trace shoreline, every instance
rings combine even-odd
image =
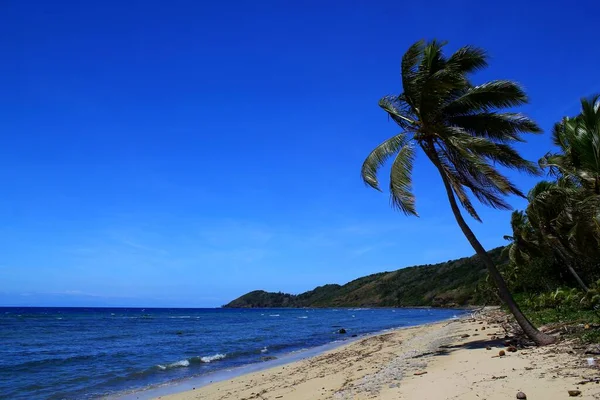
[[[600,374],[598,367],[587,367],[586,355],[568,340],[558,344],[539,348],[517,345],[514,350],[507,347],[508,343],[502,325],[507,316],[501,311],[488,309],[476,315],[422,325],[400,328],[362,337],[311,357],[249,373],[189,390],[157,397],[166,400],[245,400],[372,399],[460,399],[495,400],[515,398],[517,392],[522,391],[531,399],[558,399],[569,398],[568,390],[581,390],[581,398],[600,398],[600,385],[592,384],[584,385],[585,380],[598,378]],[[505,351],[505,356],[499,356],[499,350]]]
[[[400,326],[360,335],[356,337],[348,337],[310,348],[284,353],[273,360],[255,363],[214,371],[204,375],[194,377],[182,378],[181,380],[126,393],[117,394],[103,398],[109,400],[144,400],[169,398],[170,396],[193,391],[228,380],[235,379],[248,375],[262,372],[304,361],[342,349],[359,341],[399,331],[417,328],[424,328],[469,317],[468,311],[475,311],[471,308],[455,309],[461,316],[448,318],[443,320],[417,325]]]

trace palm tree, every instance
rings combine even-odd
[[[538,167],[520,156],[510,143],[521,140],[521,133],[537,133],[541,130],[532,120],[518,113],[495,111],[502,108],[521,105],[527,102],[527,96],[519,86],[511,81],[497,80],[474,86],[469,80],[470,74],[487,66],[486,55],[483,50],[470,46],[462,47],[447,59],[442,52],[443,43],[434,40],[428,43],[420,41],[412,45],[404,55],[401,64],[403,94],[383,97],[379,104],[403,131],[378,145],[367,157],[362,167],[362,178],[367,185],[379,190],[377,171],[394,155],[390,176],[391,205],[407,215],[417,215],[412,187],[411,175],[416,149],[420,148],[437,169],[443,182],[452,211],[460,228],[487,268],[498,289],[500,296],[526,334],[539,345],[552,343],[556,339],[537,330],[521,311],[510,293],[502,276],[485,250],[463,218],[458,202],[475,220],[481,220],[466,192],[466,188],[481,202],[496,209],[511,209],[502,197],[511,194],[526,197],[512,182],[495,168],[495,164],[533,174],[538,174]]]
[[[561,153],[547,153],[539,162],[541,166],[550,168],[550,171],[560,176],[569,177],[578,181],[582,187],[594,195],[600,195],[600,94],[581,99],[581,113],[573,118],[565,118],[554,126],[552,135],[554,144],[560,148]]]
[[[586,257],[597,260],[600,256],[600,124],[600,94],[581,99],[581,113],[573,118],[565,118],[560,122],[556,124],[553,130],[553,141],[560,149],[560,153],[548,153],[538,161],[541,167],[550,168],[550,173],[570,182],[581,190],[572,198],[572,212],[564,215],[560,222],[563,227],[570,227],[568,238],[574,249],[581,257]]]
[[[569,179],[561,178],[556,182],[542,181],[537,183],[528,194],[529,204],[526,211],[528,221],[536,233],[538,238],[537,243],[540,250],[544,248],[544,252],[557,254],[581,288],[585,291],[589,290],[574,268],[580,258],[576,251],[577,247],[570,238],[570,232],[577,226],[575,220],[579,217],[577,202],[579,191]]]

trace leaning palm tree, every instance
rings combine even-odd
[[[481,221],[467,193],[468,189],[481,203],[499,209],[511,209],[503,197],[512,194],[526,197],[512,182],[495,168],[495,164],[532,174],[538,174],[538,167],[521,157],[510,143],[522,140],[521,133],[540,133],[540,128],[530,119],[520,114],[495,111],[501,108],[521,105],[527,102],[527,96],[519,86],[511,81],[497,80],[475,86],[469,80],[470,74],[487,66],[486,55],[483,50],[470,46],[462,47],[448,58],[441,52],[444,44],[434,40],[428,43],[420,41],[412,45],[402,58],[401,69],[403,94],[383,97],[379,104],[403,131],[379,145],[368,155],[362,167],[362,178],[367,185],[380,190],[376,172],[393,156],[389,186],[392,206],[409,215],[417,215],[412,187],[411,174],[416,151],[419,147],[437,169],[443,182],[452,211],[463,233],[487,268],[498,289],[499,294],[525,333],[539,345],[551,343],[556,339],[537,330],[521,311],[511,295],[503,278],[494,263],[463,218],[459,204],[476,220]]]
[[[578,199],[580,191],[569,179],[561,178],[556,182],[542,181],[537,183],[528,194],[529,205],[527,207],[526,214],[528,221],[537,233],[539,248],[548,253],[555,253],[582,289],[587,292],[588,288],[574,268],[581,258],[577,250],[577,243],[571,237],[571,232],[578,227],[576,222],[580,216],[578,204]]]

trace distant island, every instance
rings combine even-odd
[[[476,255],[432,265],[422,265],[403,268],[392,272],[383,272],[356,279],[344,285],[328,284],[297,295],[256,290],[248,293],[223,306],[225,308],[336,307],[399,307],[420,306],[451,307],[481,304],[484,295],[478,288],[487,275],[486,269]],[[498,247],[488,252],[497,266],[506,263],[508,258],[502,253],[503,247]]]

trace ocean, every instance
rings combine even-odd
[[[173,385],[186,379],[212,374],[249,364],[258,365],[291,353],[392,328],[418,325],[447,319],[462,314],[460,310],[436,309],[148,309],[120,308],[0,308],[0,399],[75,399],[112,398],[153,387]],[[343,327],[347,334],[338,333]]]

